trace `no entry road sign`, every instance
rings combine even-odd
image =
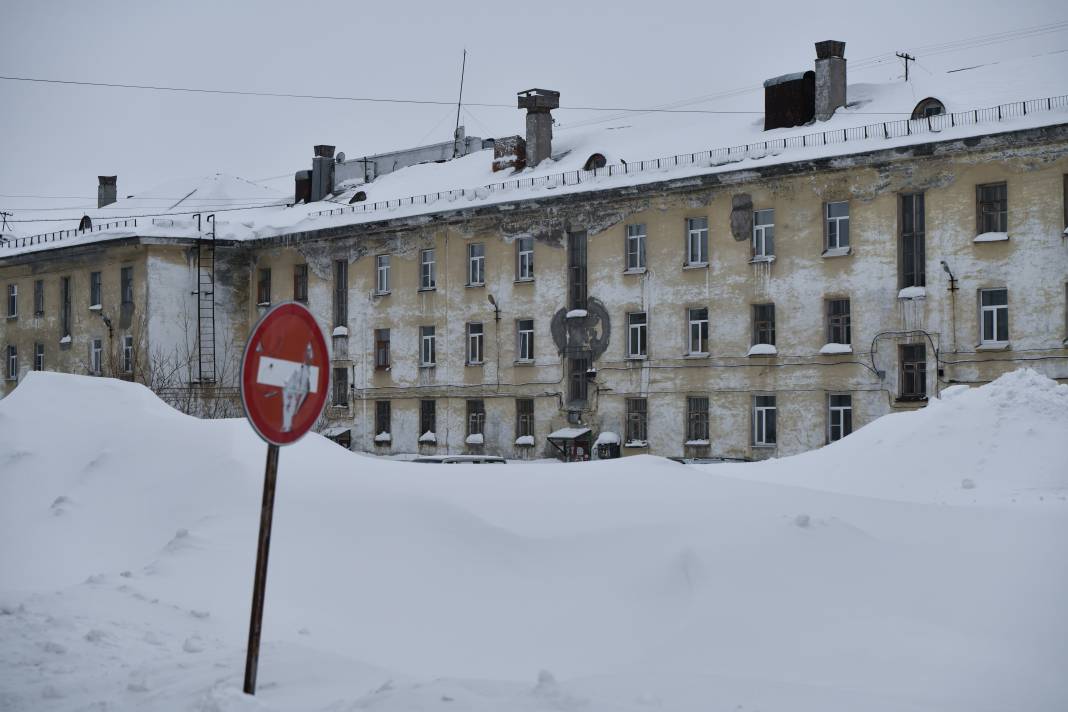
[[[311,312],[304,306],[294,302],[286,302],[270,310],[255,327],[246,346],[242,363],[241,395],[247,417],[259,435],[270,444],[286,445],[299,439],[312,427],[321,413],[326,401],[329,377],[329,356],[325,339]]]
[[[329,352],[322,332],[308,308],[294,302],[286,302],[270,310],[253,329],[243,355],[241,377],[241,396],[247,417],[255,430],[268,444],[264,486],[250,622],[244,685],[245,694],[255,693],[274,500],[277,477],[279,446],[293,443],[305,434],[316,422],[324,407],[328,388]]]

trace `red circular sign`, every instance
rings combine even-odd
[[[258,434],[269,443],[285,446],[298,440],[314,425],[325,405],[329,381],[329,354],[324,336],[312,313],[304,306],[295,302],[286,302],[271,309],[255,326],[246,345],[242,361],[241,394],[246,416]]]

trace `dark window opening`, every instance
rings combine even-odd
[[[569,296],[569,309],[585,309],[587,305],[587,235],[585,231],[569,233],[568,250],[568,274]]]
[[[568,359],[569,388],[568,391],[568,399],[570,403],[581,404],[585,403],[588,397],[588,388],[587,373],[590,366],[590,359],[582,357],[573,358]]]
[[[705,397],[687,397],[687,442],[696,445],[707,445],[709,440],[709,399]]]
[[[374,333],[375,345],[374,355],[375,359],[374,363],[377,370],[384,370],[390,368],[390,329],[375,329]]]
[[[344,260],[336,260],[334,274],[335,279],[333,312],[334,320],[334,326],[347,326],[347,306],[348,284],[347,276],[348,272],[348,263]]]
[[[90,272],[90,293],[89,302],[90,306],[101,305],[102,289],[102,276],[100,271]]]
[[[900,271],[899,284],[901,288],[925,286],[925,202],[923,193],[901,195],[900,246]]]
[[[900,388],[900,400],[926,400],[926,345],[922,344],[908,344],[900,346],[901,381]]]
[[[775,445],[777,441],[777,417],[776,397],[772,395],[753,396],[753,444],[758,446],[765,445]]]
[[[436,435],[436,400],[420,400],[420,437],[427,435]]]
[[[467,436],[484,434],[485,414],[484,401],[481,399],[471,399],[466,402],[467,408]]]
[[[60,313],[61,329],[61,337],[71,336],[71,277],[61,277],[60,287],[61,307]]]
[[[775,308],[774,304],[759,304],[753,306],[753,345],[762,344],[775,345]]]
[[[389,436],[391,432],[391,402],[384,400],[375,401],[375,438],[376,444],[383,441],[378,438],[383,435]]]
[[[832,299],[827,301],[827,343],[840,344],[851,344],[850,305],[850,299]]]
[[[133,267],[122,267],[120,271],[120,281],[121,301],[122,305],[133,304],[134,300],[133,291]]]
[[[308,302],[308,264],[294,265],[293,282],[293,300],[301,302]]]
[[[828,436],[830,443],[839,440],[852,432],[852,400],[850,394],[838,394],[828,396]]]
[[[45,308],[44,301],[44,280],[35,280],[34,285],[34,316],[43,316]]]
[[[626,433],[626,442],[638,444],[647,442],[648,423],[647,398],[627,398],[626,403],[627,412]]]
[[[333,369],[333,405],[338,406],[348,406],[348,370],[344,367],[337,367]]]
[[[992,232],[1007,232],[1007,185],[1003,183],[977,186],[977,234]]]
[[[257,289],[257,304],[262,305],[270,304],[271,299],[271,268],[261,268],[259,271]]]
[[[516,399],[516,438],[525,436],[534,437],[534,399]]]

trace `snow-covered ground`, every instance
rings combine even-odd
[[[258,692],[255,700],[240,694],[265,448],[244,421],[200,421],[178,414],[140,386],[104,379],[34,372],[0,403],[0,710],[193,710],[202,712],[395,710],[627,712],[641,710],[817,711],[1062,710],[1068,707],[1068,387],[1021,370],[981,389],[952,388],[922,411],[886,416],[834,445],[801,456],[755,464],[688,466],[649,456],[584,464],[424,465],[357,455],[314,435],[282,450]]]

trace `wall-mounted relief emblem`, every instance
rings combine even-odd
[[[551,324],[551,333],[558,352],[565,356],[587,355],[592,361],[600,357],[607,350],[611,332],[610,317],[605,305],[595,298],[589,297],[586,310],[570,310],[565,307],[558,310],[553,316]],[[576,311],[585,311],[585,316],[568,316],[569,312],[575,315]]]

